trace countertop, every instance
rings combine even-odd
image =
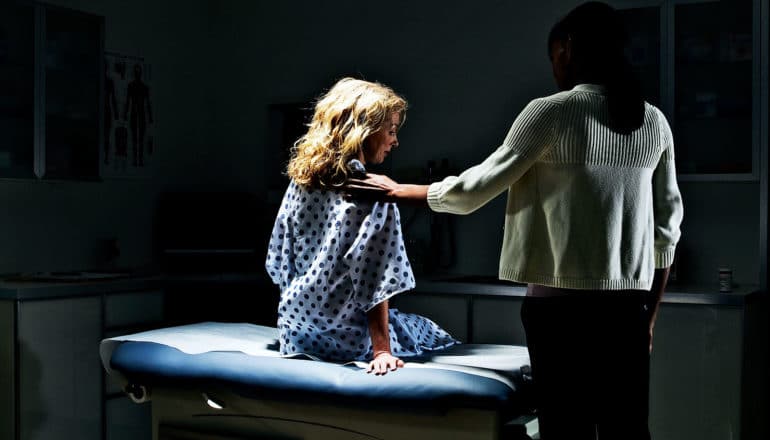
[[[491,276],[457,276],[453,277],[429,278],[417,278],[416,292],[436,294],[481,296],[490,297],[522,297],[526,295],[526,285],[497,279]],[[672,304],[736,305],[740,306],[761,295],[757,285],[748,285],[734,286],[732,292],[726,293],[719,292],[716,284],[712,286],[704,285],[682,285],[674,283],[667,286],[662,302]]]
[[[97,295],[105,293],[113,293],[137,291],[162,288],[163,284],[162,276],[145,276],[141,277],[123,276],[122,277],[78,280],[73,278],[58,280],[51,279],[47,280],[21,280],[17,277],[13,277],[9,280],[0,280],[0,300],[34,300]]]
[[[143,276],[139,277],[127,276],[112,278],[78,280],[74,279],[41,281],[37,280],[0,280],[0,300],[33,300],[70,297],[158,289],[170,284],[189,282],[244,283],[258,285],[266,279],[260,274],[216,274],[186,274]],[[447,276],[441,277],[418,277],[415,292],[420,293],[489,297],[522,297],[526,295],[526,285],[499,280],[492,276]],[[762,295],[757,286],[750,285],[736,286],[728,293],[719,293],[717,285],[707,286],[670,284],[667,288],[663,299],[664,303],[677,304],[731,305],[740,306]]]

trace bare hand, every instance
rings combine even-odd
[[[375,190],[387,193],[390,193],[394,191],[398,188],[399,184],[387,176],[377,174],[367,173],[365,179],[348,179],[348,183],[344,186],[352,188],[357,188],[369,190]]]
[[[367,173],[365,179],[348,179],[345,184],[344,188],[352,198],[356,198],[372,200],[387,201],[393,201],[394,192],[399,188],[399,184],[385,175]]]
[[[394,371],[399,368],[403,368],[405,364],[402,360],[389,353],[381,353],[371,361],[366,371],[368,374],[373,372],[377,375],[385,375],[389,370]]]

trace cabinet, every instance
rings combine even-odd
[[[102,83],[104,75],[103,56],[103,18],[85,13],[58,8],[46,7],[41,14],[45,46],[40,52],[42,56],[40,72],[42,79],[44,118],[39,122],[44,128],[43,138],[38,141],[42,147],[39,151],[42,158],[37,161],[36,175],[51,179],[95,179],[99,173],[99,148],[102,137],[101,110]]]
[[[663,440],[689,438],[708,440],[736,439],[751,440],[766,439],[768,433],[764,415],[767,411],[766,380],[767,357],[766,348],[761,349],[767,335],[757,331],[757,324],[766,320],[766,310],[761,317],[757,303],[750,302],[743,305],[728,305],[706,304],[699,305],[663,304],[657,321],[650,376],[650,427],[654,438]]]
[[[21,439],[48,439],[61,438],[66,433],[67,438],[98,438],[101,433],[101,398],[99,381],[93,379],[100,377],[98,358],[94,352],[101,335],[100,311],[101,305],[98,297],[87,297],[40,301],[19,302],[17,310],[17,323],[19,407],[19,431]]]
[[[94,439],[151,438],[151,423],[149,405],[136,405],[110,382],[106,380],[99,356],[99,343],[105,337],[162,326],[163,312],[163,294],[161,290],[135,283],[113,285],[108,283],[92,283],[79,291],[77,285],[24,286],[10,289],[0,285],[0,438],[34,440],[71,438],[76,439]]]
[[[0,89],[0,130],[3,134],[3,145],[0,149],[0,176],[12,178],[33,178],[34,155],[35,85],[35,35],[34,31],[35,7],[29,4],[8,3],[0,5],[0,81],[3,85]],[[15,84],[14,88],[4,85]]]
[[[619,8],[629,33],[628,57],[643,84],[647,100],[660,108],[666,115],[673,129],[678,173],[681,180],[742,180],[755,181],[759,179],[760,129],[760,93],[762,77],[760,73],[760,0],[688,0],[628,1],[618,0],[613,3]]]
[[[104,21],[102,17],[53,6],[24,1],[0,1],[0,84],[0,129],[3,134],[3,142],[0,146],[0,178],[35,178],[92,180],[99,177],[99,146],[103,137],[102,130],[101,100],[104,74],[103,59]]]

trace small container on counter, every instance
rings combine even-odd
[[[718,269],[719,291],[724,293],[732,291],[732,269],[727,267],[721,267]]]

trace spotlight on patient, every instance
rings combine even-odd
[[[217,410],[221,410],[225,408],[225,404],[222,402],[212,397],[211,397],[206,393],[202,393],[202,395],[208,406],[212,408]]]

